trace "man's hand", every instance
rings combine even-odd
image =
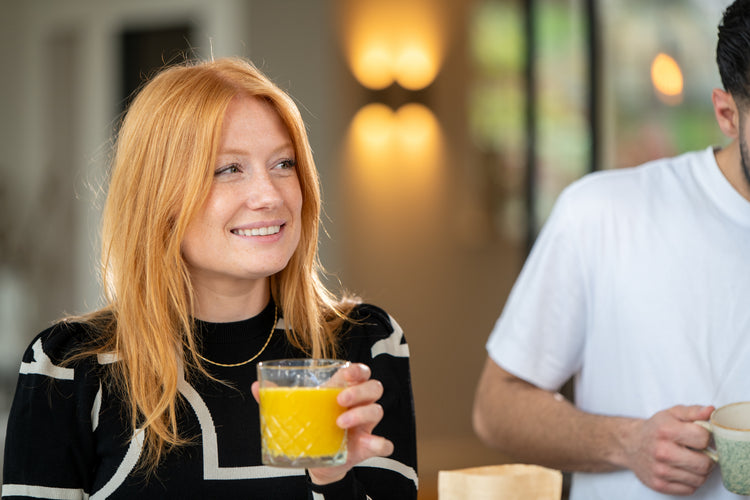
[[[691,495],[705,482],[715,463],[708,456],[700,451],[708,446],[711,433],[693,421],[708,419],[715,408],[699,406],[676,406],[657,413],[647,420],[633,420],[629,431],[625,433],[624,450],[624,466],[633,471],[642,483],[654,490],[662,493],[674,495]]]

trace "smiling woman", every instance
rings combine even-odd
[[[232,99],[224,117],[213,182],[203,208],[187,227],[182,246],[182,253],[191,276],[196,300],[196,316],[203,320],[232,321],[246,318],[248,304],[260,312],[268,300],[267,293],[258,294],[256,283],[263,288],[266,277],[285,269],[300,241],[302,196],[296,168],[295,154],[289,134],[279,116],[267,102],[255,97],[240,95]]]
[[[25,354],[8,426],[2,498],[169,498],[359,499],[415,499],[417,490],[416,449],[408,348],[400,326],[383,310],[348,296],[337,298],[322,285],[317,254],[320,201],[318,179],[301,116],[290,98],[246,60],[223,59],[168,68],[148,83],[132,102],[120,129],[103,221],[102,273],[107,306],[88,315],[63,320],[38,335]],[[343,466],[307,469],[278,469],[261,465],[258,407],[252,389],[258,362],[275,358],[338,357],[352,362],[342,371],[349,384],[336,399],[345,410],[336,424],[348,430],[348,459]]]

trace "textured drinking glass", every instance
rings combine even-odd
[[[338,404],[336,397],[346,385],[343,377],[336,373],[350,363],[344,361],[323,359],[287,359],[261,362],[257,366],[259,386],[262,462],[267,465],[304,468],[340,465],[347,461],[346,431],[336,425],[336,419],[346,410]]]

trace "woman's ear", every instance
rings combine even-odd
[[[739,136],[739,127],[740,113],[737,105],[731,94],[719,88],[715,88],[712,92],[712,101],[717,122],[723,134],[733,140]]]

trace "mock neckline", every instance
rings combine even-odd
[[[252,339],[261,337],[265,339],[269,335],[272,324],[274,320],[274,312],[275,304],[272,298],[267,305],[258,315],[242,320],[230,322],[211,322],[195,319],[195,323],[196,331],[201,338],[201,342],[205,346],[213,344],[221,344],[245,342]],[[282,318],[280,309],[278,312],[278,319]],[[279,321],[277,321],[276,328],[279,324]]]

